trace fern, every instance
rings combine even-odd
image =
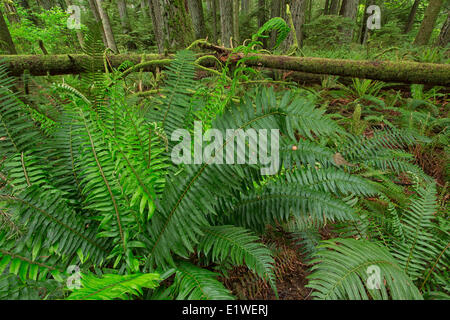
[[[255,41],[259,38],[265,38],[269,37],[264,33],[274,30],[278,32],[275,44],[273,49],[276,49],[287,37],[289,35],[290,29],[288,25],[282,18],[278,17],[273,17],[275,18],[272,18],[268,21],[259,29],[257,33],[253,35],[253,41]]]
[[[260,276],[263,280],[267,280],[276,292],[275,277],[273,271],[274,260],[269,250],[263,245],[256,242],[258,237],[253,235],[246,230],[238,227],[223,225],[225,226],[214,226],[203,229],[205,236],[200,242],[198,249],[204,254],[211,258],[212,261],[218,262],[223,261],[228,258],[236,265],[245,265],[254,272]]]
[[[135,274],[122,275],[110,274],[105,274],[100,278],[90,274],[81,274],[81,288],[75,290],[69,295],[68,300],[109,300],[118,299],[127,300],[135,296],[142,296],[143,292],[143,288],[148,288],[152,289],[158,286],[158,282],[160,279],[159,274],[151,273],[146,274],[139,273]]]
[[[205,269],[203,269],[189,263],[182,262],[178,265],[174,282],[170,290],[174,290],[176,293],[175,299],[180,300],[188,299],[189,300],[233,300],[234,298],[226,288],[216,279],[218,274]]]
[[[370,242],[351,239],[334,239],[332,240],[324,241],[312,262],[317,264],[312,267],[313,273],[307,277],[311,280],[307,286],[314,289],[313,296],[319,299],[349,299],[353,300],[386,299],[390,298],[395,299],[422,299],[420,292],[406,274],[403,269],[389,253],[386,249]],[[379,289],[375,288],[367,288],[366,284],[368,280],[368,266],[378,267],[380,271],[380,278]]]

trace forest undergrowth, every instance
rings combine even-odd
[[[208,56],[217,63],[214,69],[199,66],[198,42],[178,52],[168,68],[150,74],[127,62],[116,69],[108,68],[108,57],[97,31],[88,33],[84,49],[89,58],[81,75],[34,78],[24,76],[18,84],[0,65],[1,139],[0,240],[0,298],[71,299],[449,299],[449,226],[448,219],[449,143],[448,88],[411,85],[396,89],[383,82],[355,79],[344,85],[334,76],[324,77],[320,84],[301,85],[286,78],[281,71],[275,79],[267,77],[266,71],[247,67],[247,54],[261,52],[262,38],[276,28],[280,44],[289,34],[289,26],[281,19],[270,19],[252,39],[232,50],[243,57],[236,63],[232,63],[233,55],[219,57],[213,52]],[[210,162],[198,164],[174,164],[170,157],[175,145],[170,136],[179,128],[194,132],[194,121],[201,121],[204,130],[213,128],[225,134],[226,129],[277,129],[280,133],[280,168],[274,176],[261,175],[261,164],[221,165]],[[373,276],[379,276],[380,282],[370,282]]]

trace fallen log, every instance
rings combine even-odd
[[[388,82],[411,83],[446,86],[450,86],[450,65],[446,64],[418,63],[414,62],[366,61],[304,57],[297,57],[257,54],[249,54],[250,59],[244,61],[248,66],[300,72],[318,75],[335,75],[343,77],[364,78]],[[27,70],[33,76],[51,75],[78,74],[83,72],[83,63],[90,57],[80,54],[67,54],[65,55],[14,55],[0,56],[0,61],[3,60],[12,76],[19,76]],[[174,55],[167,56],[155,54],[120,54],[108,56],[108,62],[112,67],[116,68],[126,61],[130,61],[135,64],[145,61],[153,61],[155,62],[144,67],[143,71],[154,71],[158,68],[166,66]],[[203,59],[200,64],[206,67],[212,67],[215,63],[210,59]],[[221,48],[217,52],[223,54],[230,54],[229,49],[214,46],[207,49]],[[244,56],[240,53],[231,58],[233,64]]]

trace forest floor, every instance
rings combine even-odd
[[[275,265],[276,283],[278,294],[280,300],[311,300],[312,289],[306,287],[308,281],[307,277],[310,273],[311,266],[308,262],[308,258],[302,254],[303,250],[302,245],[297,244],[294,239],[290,239],[288,233],[277,230],[268,230],[268,232],[264,237],[263,242],[275,252]],[[261,280],[254,275],[250,270],[245,267],[234,267],[227,277],[222,279],[228,289],[232,291],[235,296],[242,300],[276,300],[277,298],[274,292],[268,283]],[[333,237],[330,231],[326,227],[321,231],[322,239],[328,239]]]

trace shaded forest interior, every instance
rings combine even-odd
[[[0,0],[0,299],[75,299],[202,300],[206,299],[359,300],[450,299],[449,259],[450,227],[448,216],[449,187],[450,1],[444,0]]]

